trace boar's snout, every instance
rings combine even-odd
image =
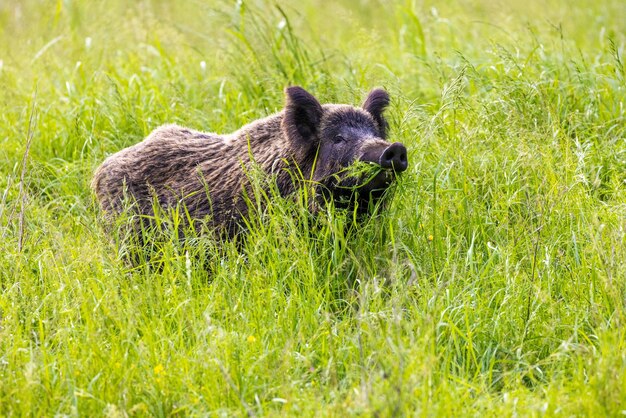
[[[391,145],[385,149],[380,156],[379,161],[380,166],[386,169],[391,169],[396,172],[402,172],[406,170],[408,166],[407,151],[404,145],[400,142],[396,142]]]

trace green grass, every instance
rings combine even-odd
[[[626,4],[621,0],[487,2],[337,1],[262,2],[66,1],[13,0],[0,5],[0,416],[167,416],[171,415],[428,416],[618,416],[626,411],[626,85],[625,76]],[[106,156],[136,142],[162,123],[174,122],[209,131],[228,132],[282,107],[284,86],[300,83],[324,102],[360,103],[370,88],[383,85],[394,99],[388,113],[391,137],[409,148],[410,167],[398,184],[391,205],[355,231],[346,227],[350,215],[328,209],[313,221],[306,211],[305,194],[287,202],[268,196],[274,204],[251,219],[249,236],[240,249],[234,244],[217,245],[205,236],[181,244],[172,238],[161,243],[160,269],[127,266],[100,224],[100,217],[88,185],[94,170]]]

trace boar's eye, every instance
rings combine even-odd
[[[340,134],[336,134],[333,139],[335,143],[345,142],[345,137]]]

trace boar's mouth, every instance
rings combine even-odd
[[[372,177],[361,180],[360,184],[357,188],[358,191],[362,193],[365,192],[369,192],[387,189],[393,182],[395,180],[396,174],[393,170],[387,169],[380,169],[377,174]]]
[[[349,167],[334,175],[331,181],[326,184],[328,188],[335,191],[335,195],[342,195],[346,196],[354,194],[363,195],[367,195],[373,192],[384,192],[394,181],[398,173],[391,169],[386,169],[378,164],[368,162],[358,161]]]
[[[378,164],[359,161],[341,172],[334,175],[319,183],[320,187],[319,189],[320,195],[324,200],[330,200],[334,201],[335,207],[348,209],[357,204],[360,212],[367,212],[371,204],[376,202],[383,198],[394,181],[396,177],[397,173],[392,170],[383,168]]]
[[[388,144],[381,150],[380,145],[373,147],[366,151],[360,160],[355,163],[355,168],[351,168],[357,172],[351,176],[359,179],[357,189],[361,192],[369,192],[377,190],[384,190],[392,183],[396,175],[404,171],[408,168],[407,150],[402,143],[397,142],[390,145]]]
[[[322,195],[333,200],[341,207],[350,207],[352,203],[359,202],[359,207],[366,208],[373,202],[383,197],[398,175],[408,168],[408,164],[406,148],[401,143],[387,144],[383,148],[379,142],[377,147],[371,147],[352,164],[326,177],[320,181]]]

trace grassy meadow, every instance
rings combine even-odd
[[[626,413],[626,6],[624,0],[400,1],[153,1],[8,0],[0,3],[0,416],[618,416]],[[223,134],[283,108],[283,87],[300,84],[324,102],[360,104],[372,87],[383,86],[390,92],[390,140],[403,142],[409,150],[410,167],[398,183],[389,206],[356,229],[346,228],[351,215],[328,207],[313,223],[300,197],[279,200],[271,191],[258,198],[272,203],[250,220],[250,231],[244,245],[220,244],[201,236],[182,243],[173,238],[160,244],[160,269],[125,264],[122,249],[101,226],[101,217],[89,186],[94,169],[109,155],[140,140],[160,124],[172,122]]]

